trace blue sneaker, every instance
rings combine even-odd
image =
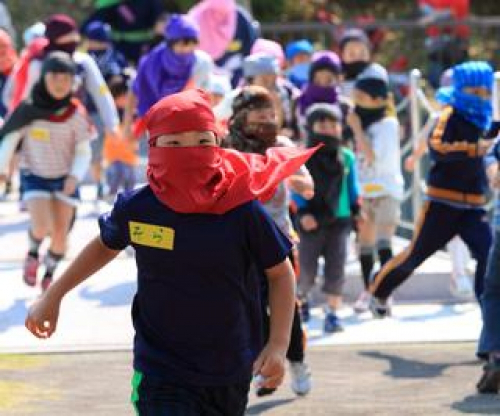
[[[337,315],[331,312],[328,312],[325,317],[324,324],[324,332],[327,333],[332,333],[341,332],[344,330]]]

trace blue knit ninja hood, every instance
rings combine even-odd
[[[438,90],[436,96],[437,101],[444,104],[450,105],[461,115],[467,120],[483,130],[487,130],[490,128],[492,119],[492,104],[490,99],[484,99],[475,95],[463,92],[464,88],[483,87],[491,92],[493,87],[494,72],[492,68],[487,62],[481,61],[469,61],[453,67],[452,84],[450,87],[443,87]]]

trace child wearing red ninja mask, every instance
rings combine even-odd
[[[65,294],[117,256],[128,244],[135,248],[138,277],[138,289],[133,302],[132,315],[135,330],[134,351],[134,368],[132,401],[138,414],[201,415],[244,415],[251,378],[255,375],[265,387],[274,388],[282,382],[294,305],[294,275],[287,257],[292,245],[277,227],[256,199],[267,200],[273,195],[277,185],[307,160],[316,149],[272,148],[264,155],[246,154],[220,148],[217,128],[207,95],[199,90],[190,90],[166,97],[152,107],[144,119],[149,135],[148,185],[119,196],[111,212],[99,217],[100,235],[89,243],[65,272],[30,310],[26,322],[27,328],[38,338],[50,337],[55,330],[61,300]],[[259,274],[254,271],[264,269],[268,279],[271,322],[269,341],[263,346],[261,322]]]

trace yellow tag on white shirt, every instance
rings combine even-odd
[[[174,244],[174,237],[175,233],[174,229],[167,227],[155,225],[132,221],[130,221],[129,226],[130,238],[131,242],[141,245],[156,248],[168,250],[173,250]]]
[[[376,184],[366,184],[363,186],[363,190],[365,194],[380,192],[384,190],[384,188],[382,185]]]
[[[31,129],[29,133],[29,137],[34,140],[43,141],[49,141],[50,139],[50,133],[48,129],[40,128],[36,128],[36,127]]]

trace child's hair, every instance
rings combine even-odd
[[[306,124],[308,132],[312,132],[315,123],[327,120],[340,123],[342,120],[342,112],[339,106],[331,104],[323,103],[316,103],[309,107],[306,113]]]
[[[41,71],[42,77],[46,74],[50,72],[57,73],[67,73],[75,76],[77,70],[76,65],[69,54],[65,52],[61,51],[53,51],[45,58],[43,62]]]
[[[128,81],[125,76],[121,74],[122,75],[112,77],[109,81],[108,83],[108,87],[113,98],[115,99],[127,93],[129,89],[128,86]]]

